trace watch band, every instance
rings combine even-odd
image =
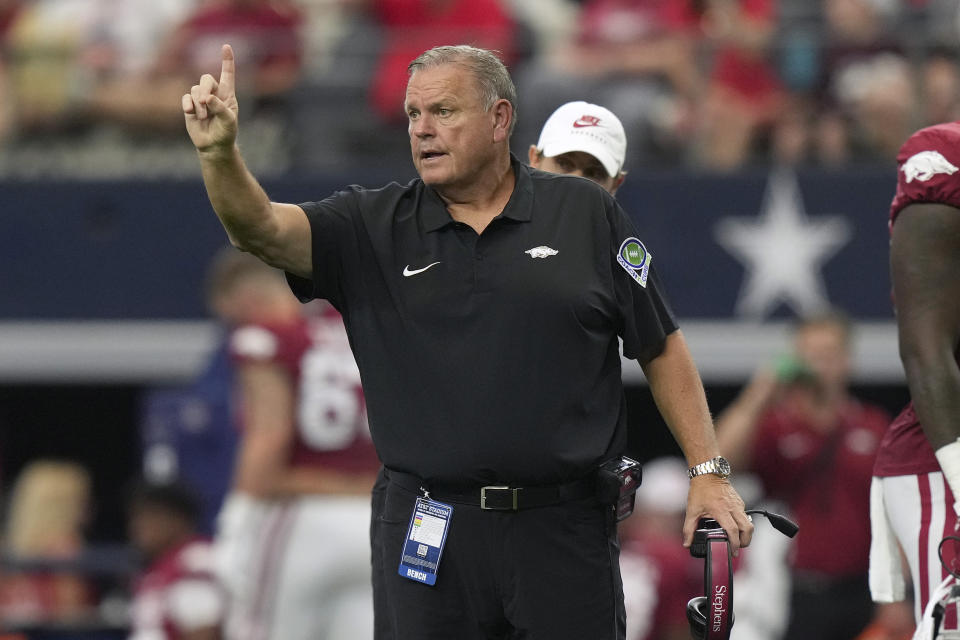
[[[688,477],[691,479],[698,476],[709,474],[713,474],[726,479],[731,473],[730,463],[722,456],[718,456],[698,464],[688,469]]]

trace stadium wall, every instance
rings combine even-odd
[[[902,380],[890,305],[886,218],[894,183],[891,167],[828,171],[761,170],[719,175],[682,172],[647,172],[631,175],[617,196],[651,252],[707,382],[740,382],[760,360],[782,350],[791,318],[831,303],[849,312],[857,324],[855,380],[864,383],[894,383]],[[211,255],[227,242],[199,181],[67,182],[46,181],[6,183],[0,189],[0,251],[5,256],[0,301],[0,381],[49,383],[78,382],[174,382],[192,377],[215,339],[216,329],[208,319],[203,298],[203,275]],[[266,184],[272,199],[295,202],[322,198],[352,180],[338,176],[287,178]],[[626,364],[627,381],[642,382],[640,369]],[[383,184],[374,174],[367,184]]]

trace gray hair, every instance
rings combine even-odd
[[[483,49],[467,45],[435,47],[422,53],[408,65],[408,72],[410,76],[423,69],[449,64],[458,64],[470,71],[476,79],[476,85],[485,109],[490,109],[498,99],[505,99],[511,104],[513,112],[510,130],[512,134],[517,118],[517,95],[515,86],[507,69],[495,51]]]

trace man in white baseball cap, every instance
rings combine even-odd
[[[626,137],[623,125],[613,113],[604,107],[582,101],[574,101],[561,106],[545,121],[538,143],[529,147],[528,156],[530,166],[547,172],[582,176],[596,182],[613,195],[622,183],[626,175],[623,169],[626,150]]]

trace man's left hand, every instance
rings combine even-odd
[[[744,502],[726,479],[710,474],[691,478],[688,497],[686,517],[683,529],[683,546],[690,547],[699,519],[705,517],[713,518],[727,532],[733,556],[737,556],[740,548],[748,546],[752,538],[754,527],[751,519],[745,512]]]

